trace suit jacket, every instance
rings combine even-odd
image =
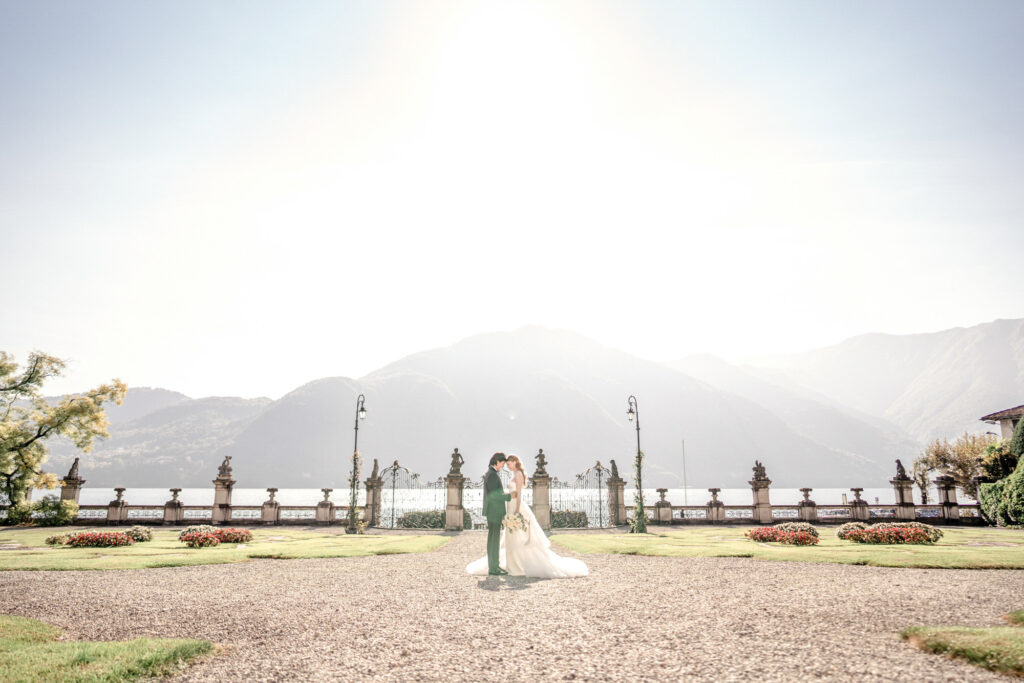
[[[505,502],[511,500],[511,494],[504,494],[500,478],[496,470],[489,466],[484,478],[484,515],[489,523],[500,523],[505,515]]]

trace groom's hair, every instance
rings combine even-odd
[[[488,466],[492,467],[499,462],[503,462],[507,460],[507,458],[505,454],[501,452],[496,452],[491,458]]]

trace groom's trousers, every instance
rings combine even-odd
[[[496,572],[500,569],[499,560],[501,521],[492,522],[488,520],[488,528],[487,551],[489,572]]]

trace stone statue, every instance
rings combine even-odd
[[[370,477],[372,479],[378,478],[378,471],[379,467],[378,464],[378,460],[375,458],[373,462],[373,465]]]
[[[754,476],[754,480],[763,480],[767,479],[766,471],[763,465],[760,461],[755,460],[755,465],[753,468]]]
[[[223,478],[230,478],[232,472],[231,463],[230,465],[231,456],[225,456],[224,460],[219,467],[218,473],[218,477]]]
[[[901,459],[896,459],[896,464],[897,470],[896,479],[901,480],[909,480],[910,478],[900,460]]]
[[[611,468],[611,476],[617,478],[619,477],[618,468],[617,470],[617,465],[614,459],[610,460]]]
[[[452,476],[461,476],[461,468],[464,463],[463,456],[459,453],[459,449],[455,447],[452,457],[449,475]]]
[[[76,480],[80,479],[79,474],[79,457],[76,457],[65,479],[66,480]]]
[[[539,449],[536,459],[536,467],[534,473],[534,477],[543,477],[548,476],[546,470],[546,458],[543,452],[543,449]]]

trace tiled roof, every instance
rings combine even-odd
[[[1024,404],[1016,407],[1007,409],[984,416],[979,420],[986,421],[997,421],[1005,419],[1010,419],[1024,417]]]

